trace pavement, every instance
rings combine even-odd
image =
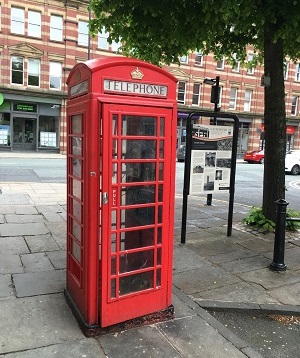
[[[241,224],[241,220],[249,210],[247,206],[234,204],[232,236],[227,237],[228,202],[213,198],[213,205],[207,206],[204,197],[189,196],[188,203],[186,243],[181,245],[181,217],[182,195],[176,195],[173,283],[173,304],[175,308],[175,319],[91,338],[84,337],[66,301],[64,294],[66,271],[65,255],[66,239],[66,183],[15,182],[12,177],[9,182],[0,182],[0,358],[80,358],[123,357],[212,358],[257,358],[263,356],[206,311],[211,309],[244,310],[254,310],[287,314],[300,315],[300,232],[287,234],[285,255],[286,271],[276,272],[269,270],[273,257],[274,234],[251,229]]]

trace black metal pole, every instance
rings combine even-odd
[[[193,113],[190,113],[187,119],[186,130],[186,143],[185,166],[184,174],[183,195],[182,214],[181,237],[181,243],[185,244],[186,240],[186,234],[187,212],[187,207],[188,199],[190,184],[190,177],[191,159],[192,137],[192,119]]]
[[[232,232],[233,213],[235,186],[236,163],[237,155],[238,133],[239,129],[239,121],[238,117],[234,115],[234,116],[231,117],[234,119],[234,128],[232,144],[231,166],[230,177],[229,199],[228,219],[227,228],[227,236],[231,236]]]
[[[270,269],[277,271],[285,271],[287,267],[284,262],[285,244],[285,236],[286,214],[286,208],[289,203],[283,199],[276,200],[276,218],[275,237],[274,244],[273,261],[270,265]]]

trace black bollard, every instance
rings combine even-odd
[[[285,245],[286,215],[286,208],[289,203],[283,199],[276,200],[276,220],[275,235],[274,246],[273,261],[270,265],[270,269],[277,271],[285,271],[287,267],[284,262]]]
[[[207,194],[207,198],[206,205],[210,206],[211,204],[212,206],[212,194]]]

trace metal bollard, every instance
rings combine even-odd
[[[270,265],[270,269],[277,271],[285,271],[287,267],[284,262],[285,245],[286,215],[286,208],[289,203],[283,199],[276,200],[276,218],[275,237],[274,244],[273,261]]]
[[[210,206],[211,204],[212,206],[212,194],[207,194],[207,198],[206,205]]]

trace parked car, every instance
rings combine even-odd
[[[286,153],[285,164],[285,171],[290,173],[293,175],[299,175],[300,173],[300,150],[292,150]]]
[[[177,161],[179,162],[183,162],[185,161],[186,147],[185,145],[181,145],[177,150]]]
[[[246,152],[244,155],[244,161],[248,162],[249,163],[258,163],[263,164],[264,162],[264,150],[258,150],[260,151],[256,151]]]

